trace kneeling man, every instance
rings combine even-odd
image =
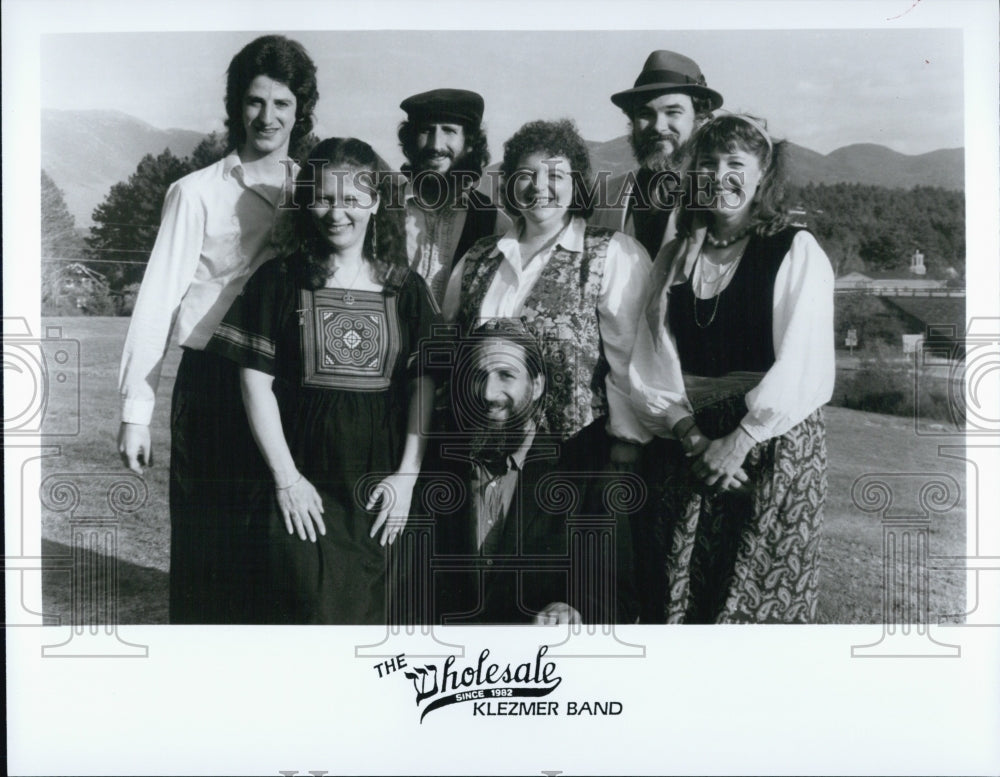
[[[558,476],[558,444],[536,438],[536,423],[545,391],[544,362],[537,343],[519,320],[497,320],[484,323],[459,348],[451,384],[451,433],[429,449],[413,501],[417,510],[435,505],[434,552],[431,564],[435,623],[446,625],[464,623],[581,623],[581,604],[570,600],[566,516],[548,511],[538,502],[546,481]],[[455,497],[449,501],[439,498],[446,491]]]

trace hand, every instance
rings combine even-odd
[[[710,439],[706,437],[697,425],[693,416],[686,416],[673,425],[672,433],[680,442],[687,457],[691,458],[700,456],[708,446]]]
[[[313,485],[300,474],[298,479],[290,486],[276,489],[278,505],[289,534],[297,533],[300,539],[316,542],[316,529],[324,536],[326,531],[322,516],[324,510],[321,498]]]
[[[143,466],[153,467],[153,457],[149,425],[121,422],[118,437],[118,450],[125,466],[137,474],[143,475]]]
[[[740,426],[733,432],[721,438],[712,440],[693,464],[693,471],[707,486],[715,486],[721,480],[725,486],[733,479],[741,468],[746,456],[756,443]]]
[[[379,512],[370,532],[370,537],[374,537],[380,529],[384,529],[378,543],[382,546],[392,544],[405,527],[409,513],[413,490],[417,475],[412,473],[397,472],[385,478],[374,488],[366,506],[366,510],[373,510],[378,503]]]
[[[693,426],[684,436],[681,440],[681,444],[687,458],[695,458],[700,457],[709,446],[711,439],[704,435],[697,426]]]
[[[748,476],[744,470],[740,468],[733,474],[719,480],[715,485],[714,489],[715,493],[737,493],[745,495],[749,494],[751,490]]]
[[[612,439],[609,454],[611,465],[611,470],[619,472],[630,472],[634,471],[642,451],[642,447],[637,443],[619,439]]]
[[[535,616],[534,623],[537,625],[578,625],[582,624],[582,617],[576,609],[568,604],[561,602],[553,602],[548,605],[540,612]]]

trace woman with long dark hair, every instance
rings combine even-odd
[[[642,620],[656,622],[811,622],[816,614],[819,539],[826,488],[826,448],[821,406],[831,398],[834,375],[833,318],[833,271],[824,252],[809,232],[789,224],[782,201],[784,144],[773,140],[760,120],[749,116],[724,114],[701,126],[692,139],[691,192],[678,220],[678,236],[661,249],[653,269],[652,293],[629,366],[633,402],[647,429],[657,437],[644,458],[652,497],[648,513],[637,522],[637,563],[643,586]]]
[[[369,624],[385,623],[386,548],[404,527],[424,450],[423,436],[433,401],[433,384],[419,374],[419,340],[430,335],[437,312],[423,279],[407,269],[400,212],[388,207],[388,170],[369,145],[353,138],[332,138],[317,144],[304,164],[294,186],[297,250],[264,266],[250,281],[210,341],[209,348],[240,363],[243,396],[253,434],[275,480],[261,501],[267,520],[268,582],[264,618],[267,622]],[[371,472],[383,477],[375,484]]]

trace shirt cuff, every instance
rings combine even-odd
[[[608,386],[607,393],[609,412],[607,427],[608,434],[617,439],[638,444],[644,444],[650,441],[653,435],[639,422],[628,397],[624,396]]]
[[[155,404],[155,401],[136,399],[123,399],[122,404],[122,422],[144,425],[150,425]]]
[[[762,443],[774,436],[772,424],[763,423],[753,418],[751,413],[749,413],[744,416],[739,425],[752,438],[758,443]]]

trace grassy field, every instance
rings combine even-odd
[[[852,501],[851,488],[858,477],[873,473],[948,473],[964,487],[965,479],[962,462],[938,456],[936,439],[914,435],[912,419],[828,407],[826,411],[830,465],[830,487],[824,526],[819,620],[825,623],[879,623],[883,612],[883,527],[877,516],[861,511]],[[85,496],[104,498],[99,493],[87,494],[87,489],[106,489],[107,473],[125,473],[115,447],[118,423],[117,370],[128,321],[123,318],[72,318],[45,319],[44,324],[62,327],[63,337],[80,340],[81,419],[79,435],[54,440],[61,448],[61,456],[43,459],[43,478],[54,473],[70,473]],[[147,503],[119,526],[117,536],[118,622],[150,624],[167,622],[167,574],[169,567],[169,521],[167,499],[169,460],[169,399],[181,351],[173,347],[164,366],[153,423],[154,467],[146,472]],[[62,559],[72,554],[71,528],[66,514],[43,510],[43,554],[49,562],[43,576],[44,612],[66,619],[71,611],[70,576]],[[930,570],[930,622],[960,620],[965,608],[964,573]],[[957,507],[944,514],[932,515],[929,546],[932,555],[962,555],[965,551],[965,491]],[[51,407],[48,413],[67,413],[66,408]]]

